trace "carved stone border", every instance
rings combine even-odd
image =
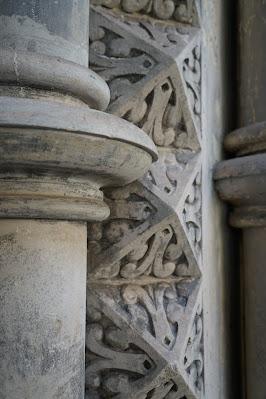
[[[120,116],[140,127],[152,138],[159,151],[159,159],[141,180],[122,189],[116,188],[105,192],[105,199],[112,212],[106,222],[88,225],[88,293],[87,316],[86,385],[88,398],[191,399],[204,398],[203,319],[201,285],[202,266],[201,203],[201,36],[199,28],[174,22],[174,17],[158,19],[154,6],[159,2],[150,2],[150,13],[146,7],[131,11],[125,8],[126,2],[109,2],[103,1],[91,7],[90,38],[90,67],[108,82],[111,92],[110,113]]]

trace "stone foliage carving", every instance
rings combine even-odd
[[[168,283],[159,283],[145,286],[133,284],[103,288],[100,294],[98,287],[88,286],[88,315],[86,349],[86,386],[88,398],[169,398],[190,398],[199,392],[201,374],[195,379],[194,367],[198,367],[197,363],[200,356],[196,342],[198,342],[199,327],[196,299],[199,291],[199,287],[196,281],[186,282],[182,284]],[[197,327],[191,329],[189,321],[192,312],[195,316]],[[196,373],[200,373],[199,367]]]
[[[133,32],[135,37],[137,37],[143,41],[148,43],[154,47],[172,58],[177,58],[179,53],[183,51],[184,47],[193,42],[193,37],[198,36],[199,30],[198,28],[182,24],[169,24],[158,21],[147,19],[147,20],[136,18],[130,18],[132,19],[127,19],[126,24],[131,32]],[[123,22],[124,18],[121,15],[117,23]],[[105,13],[107,19],[112,20],[112,15],[106,15]],[[94,11],[100,12],[99,7]],[[116,20],[120,16],[115,14]]]
[[[135,124],[146,132],[159,147],[183,148],[195,151],[200,147],[200,136],[198,122],[198,113],[200,109],[200,70],[197,63],[191,64],[191,58],[186,49],[188,39],[192,39],[192,43],[197,42],[196,29],[191,33],[178,31],[172,27],[165,29],[153,27],[147,23],[126,23],[111,16],[98,9],[93,9],[91,13],[92,17],[90,39],[90,57],[91,67],[103,78],[108,82],[111,92],[111,100],[109,111]],[[156,45],[159,36],[161,38],[160,47]],[[193,103],[190,93],[195,93]],[[177,66],[176,58],[180,59]],[[183,70],[185,64],[187,69]]]
[[[100,5],[106,7],[110,9],[114,8],[118,8],[127,13],[131,14],[136,13],[140,13],[143,15],[149,15],[155,18],[164,20],[168,20],[173,19],[173,20],[187,23],[192,23],[195,18],[194,14],[195,12],[195,0],[92,0],[92,4],[96,5]]]
[[[90,31],[90,48],[91,66],[101,77],[107,81],[111,90],[111,102],[113,102],[123,94],[127,86],[132,87],[137,83],[142,83],[142,81],[155,67],[158,64],[156,58],[148,53],[142,46],[140,46],[122,30],[118,28],[111,30],[109,21],[99,13],[95,13],[95,17],[92,20]]]
[[[194,388],[198,394],[200,398],[204,392],[203,371],[204,364],[203,357],[203,317],[202,304],[200,303],[197,310],[193,323],[189,339],[188,340],[185,354],[184,359],[184,364],[186,371],[188,374],[190,383]]]
[[[86,357],[86,394],[89,399],[137,399],[204,399],[203,326],[203,313],[201,303],[201,122],[200,88],[201,84],[201,62],[199,28],[174,22],[182,19],[178,13],[185,9],[194,15],[194,3],[180,0],[152,1],[94,0],[91,13],[90,52],[91,67],[107,81],[111,90],[109,112],[122,117],[143,129],[153,140],[159,151],[159,159],[141,180],[122,188],[114,188],[105,191],[105,201],[110,209],[110,217],[104,222],[90,224],[88,228],[88,291]],[[193,21],[187,15],[186,22]],[[148,19],[147,15],[157,19]]]
[[[200,90],[201,84],[201,63],[200,65],[201,57],[201,53],[200,46],[196,45],[184,60],[183,63],[183,76],[186,83],[187,89],[187,93],[193,113],[195,119],[198,124],[200,124],[201,106],[201,94]]]
[[[191,146],[190,142],[189,132],[186,125],[184,112],[176,94],[175,81],[174,83],[170,76],[164,79],[153,87],[152,90],[144,94],[143,98],[139,99],[132,108],[127,111],[122,117],[135,124],[151,136],[155,144],[159,146],[166,147],[173,146],[177,149],[183,145],[189,147]]]
[[[197,153],[196,155],[190,151],[168,151],[162,150],[160,153],[159,160],[151,166],[150,170],[142,180],[142,183],[151,191],[169,205],[176,209],[178,207],[184,191],[190,187],[195,171],[197,171],[200,166],[200,158]]]
[[[198,172],[192,185],[190,189],[184,205],[183,214],[183,218],[189,238],[194,247],[196,254],[200,254],[201,248],[201,239],[202,235],[201,222],[201,174],[202,173]]]
[[[110,217],[107,222],[91,224],[88,231],[89,241],[89,275],[91,279],[114,279],[118,278],[129,279],[165,278],[169,277],[176,278],[186,276],[195,276],[200,274],[188,237],[183,229],[175,211],[138,183],[134,183],[124,189],[115,189],[107,194],[106,200],[111,210]]]

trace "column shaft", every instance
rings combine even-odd
[[[19,51],[26,51],[34,53],[44,54],[48,56],[59,56],[64,59],[88,67],[88,52],[89,28],[88,24],[89,18],[89,0],[47,0],[43,1],[39,0],[5,0],[0,2],[0,39],[1,47],[8,48]]]
[[[248,399],[265,399],[266,387],[266,383],[265,379],[266,373],[266,345],[265,341],[266,327],[266,277],[265,262],[266,252],[265,248],[266,240],[266,228],[250,228],[244,230],[243,235],[244,274],[243,290],[244,296],[244,314],[245,336],[245,364],[246,394]]]
[[[265,227],[243,229],[243,285],[244,335],[244,356],[243,379],[247,399],[265,399],[266,395],[266,344],[265,340],[266,328],[266,272],[265,268],[266,248],[266,231]],[[265,72],[266,60],[266,54],[263,50],[266,38],[266,3],[255,0],[240,0],[238,8],[239,16],[239,89],[238,100],[239,104],[238,111],[238,126],[248,126],[252,124],[266,121],[266,111],[265,107],[266,97],[266,76]],[[261,173],[261,191],[265,191],[265,180]],[[265,193],[262,203],[266,202]],[[256,165],[255,157],[252,164]],[[250,182],[247,186],[247,192]]]
[[[262,122],[266,120],[265,101],[266,103],[266,76],[265,72],[266,58],[266,54],[264,50],[266,34],[266,4],[264,1],[252,0],[238,0],[238,7],[238,68],[237,66],[238,73],[237,77],[239,86],[238,91],[238,127],[245,126],[255,122]]]
[[[84,397],[84,382],[86,279],[86,225],[73,222],[54,222],[31,220],[1,220],[0,227],[0,399],[50,399],[59,398],[80,399]]]

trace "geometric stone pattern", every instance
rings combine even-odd
[[[129,15],[138,13],[144,16],[148,16],[164,20],[170,20],[187,23],[197,23],[197,9],[195,0],[167,0],[169,1],[161,0],[96,0],[92,0],[92,5],[100,5],[107,8],[112,9],[117,9],[121,12]]]
[[[202,324],[201,309],[196,300],[199,290],[198,283],[194,281],[184,283],[164,282],[144,285],[134,284],[126,284],[114,286],[103,285],[100,289],[97,285],[89,286],[86,348],[86,385],[89,398],[179,398],[177,399],[200,397],[202,390]]]
[[[105,222],[88,224],[88,285],[86,356],[86,394],[89,399],[121,398],[148,399],[204,399],[203,320],[201,285],[202,267],[201,204],[201,44],[198,8],[196,2],[187,0],[159,1],[93,0],[91,8],[90,35],[90,67],[108,82],[112,94],[108,112],[126,119],[144,130],[153,140],[159,150],[159,159],[142,179],[122,188],[109,189],[105,191],[105,201],[110,209],[110,216]]]

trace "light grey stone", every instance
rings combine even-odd
[[[88,285],[88,315],[86,349],[86,358],[87,362],[86,375],[86,384],[89,397],[108,398],[115,395],[119,398],[179,398],[201,398],[203,393],[202,379],[201,378],[203,365],[201,351],[202,327],[200,319],[201,311],[197,301],[200,286],[195,282],[187,282],[182,285],[172,282],[165,283],[159,282],[151,285],[137,283],[114,286],[106,285],[99,290],[99,286],[94,283]]]
[[[82,399],[84,388],[84,348],[86,291],[86,225],[77,223],[38,221],[29,220],[25,221],[15,220],[1,220],[0,227],[0,354],[0,399],[38,399],[65,398]]]
[[[0,81],[4,84],[14,84],[29,87],[38,87],[43,89],[56,91],[63,94],[68,94],[80,99],[87,103],[90,107],[102,110],[105,110],[109,104],[110,96],[108,87],[104,81],[86,67],[58,58],[26,51],[17,51],[10,49],[0,48]]]
[[[198,14],[197,4],[195,0],[187,0],[183,1],[177,0],[178,1],[170,0],[166,1],[162,0],[142,0],[138,1],[132,0],[93,0],[91,4],[97,5],[101,5],[109,9],[115,8],[113,9],[119,8],[123,12],[129,14],[134,14],[139,13],[143,15],[151,16],[156,19],[167,20],[171,20],[188,23],[197,23],[197,12]]]
[[[109,84],[111,93],[111,101],[108,109],[111,113],[119,116],[133,123],[145,131],[158,147],[171,147],[198,150],[200,138],[200,70],[199,66],[200,52],[200,39],[199,30],[193,28],[184,42],[183,35],[178,32],[175,33],[174,44],[168,41],[172,46],[171,53],[165,52],[165,43],[157,45],[157,40],[164,38],[166,27],[163,32],[161,26],[149,26],[146,22],[144,31],[142,22],[138,21],[128,24],[124,20],[105,13],[102,9],[96,8],[91,11],[90,36],[90,64],[92,69],[100,74]],[[147,31],[152,33],[147,36]],[[179,46],[174,45],[179,42]]]
[[[108,111],[133,123],[147,132],[158,148],[159,158],[139,181],[122,188],[104,190],[105,200],[110,209],[110,217],[102,223],[93,223],[88,225],[88,285],[86,359],[86,389],[88,398],[191,399],[204,398],[203,318],[201,286],[202,282],[201,189],[201,61],[199,28],[185,26],[181,27],[167,22],[153,23],[141,14],[128,15],[117,10],[111,13],[105,8],[93,7],[90,25],[90,66],[110,84],[111,100]]]
[[[84,387],[85,325],[87,238],[85,225],[61,221],[101,221],[109,215],[109,209],[103,198],[101,187],[125,185],[143,176],[153,161],[157,159],[157,151],[151,139],[140,129],[117,117],[102,113],[109,103],[109,89],[105,82],[88,68],[88,24],[89,4],[87,0],[50,0],[43,2],[11,0],[7,2],[0,2],[0,142],[0,242],[0,399],[7,399],[60,399],[84,399]]]
[[[202,220],[202,249],[204,270],[203,275],[203,304],[204,326],[204,359],[205,393],[206,398],[210,399],[231,398],[229,399],[241,398],[241,388],[239,376],[239,360],[240,340],[238,334],[239,318],[238,293],[238,260],[236,255],[237,245],[235,236],[227,224],[227,210],[216,194],[212,182],[214,166],[224,157],[222,145],[225,133],[231,130],[235,115],[233,105],[236,93],[232,89],[232,81],[234,74],[233,50],[231,46],[234,28],[234,15],[232,11],[235,3],[215,0],[210,2],[202,1],[202,127],[203,136],[202,149],[202,199],[203,203]]]
[[[84,66],[88,65],[88,28],[89,9],[87,0],[80,0],[76,3],[71,0],[46,0],[45,5],[29,0],[18,1],[16,0],[1,1],[0,8],[0,39],[1,47],[12,49],[16,51],[26,51],[30,53],[45,54],[49,56],[61,58]]]

